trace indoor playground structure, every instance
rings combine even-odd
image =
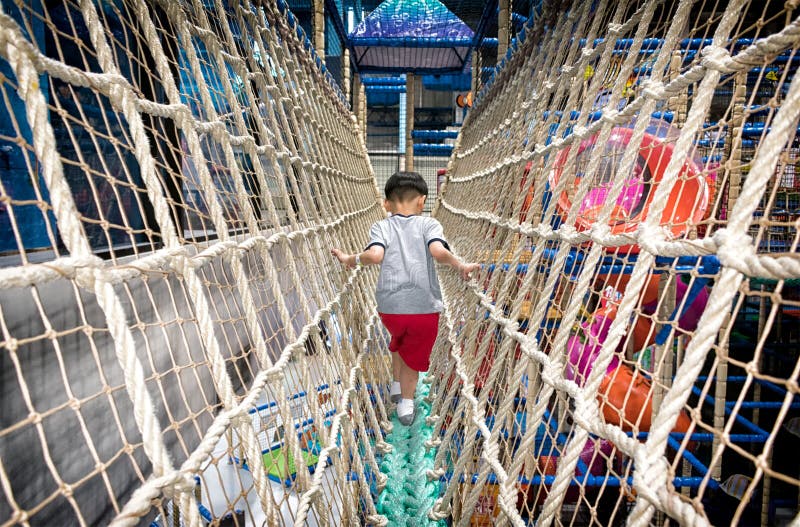
[[[800,4],[796,1],[578,0],[0,0],[0,526],[433,526],[800,525],[800,387],[800,76]],[[453,253],[482,267],[466,282],[448,268],[439,269],[445,307],[429,371],[420,377],[413,425],[400,425],[389,397],[391,358],[374,299],[377,267],[341,267],[329,249],[363,250],[371,224],[383,218],[383,168],[423,171],[431,189],[425,211],[440,220]]]

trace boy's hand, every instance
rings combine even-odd
[[[459,270],[462,280],[469,280],[472,272],[480,269],[480,264],[476,263],[463,263],[459,266]]]
[[[348,262],[350,255],[345,253],[338,249],[335,248],[330,251],[341,263],[349,268],[351,266]]]

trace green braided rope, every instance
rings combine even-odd
[[[433,467],[435,452],[425,450],[424,443],[432,437],[433,428],[425,423],[432,407],[423,400],[429,393],[429,384],[420,382],[416,391],[415,405],[417,414],[411,426],[403,426],[394,414],[392,418],[393,430],[385,439],[393,447],[392,451],[385,455],[380,466],[381,472],[388,476],[387,482],[377,501],[377,512],[387,517],[389,526],[426,527],[444,527],[444,522],[430,520],[427,515],[439,495],[439,481],[428,481],[426,472]],[[419,381],[425,377],[422,373]]]
[[[750,284],[753,285],[774,285],[778,283],[778,280],[774,279],[766,278],[749,278]],[[783,280],[784,286],[794,287],[800,285],[800,279],[787,279]]]

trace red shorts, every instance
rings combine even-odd
[[[428,371],[430,355],[438,333],[439,313],[415,314],[386,314],[380,313],[381,320],[392,337],[389,346],[390,351],[397,352],[406,364],[412,369],[421,372]]]

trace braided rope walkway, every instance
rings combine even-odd
[[[394,414],[392,421],[392,431],[385,437],[392,450],[386,453],[381,463],[381,470],[387,477],[385,485],[377,501],[377,511],[387,517],[387,525],[397,526],[434,527],[444,525],[442,521],[435,521],[428,518],[428,512],[439,495],[439,481],[428,481],[425,473],[433,467],[433,453],[425,450],[425,443],[430,440],[433,430],[427,422],[430,410],[430,403],[425,400],[429,394],[429,386],[422,374],[415,398],[416,416],[411,426],[402,426]]]

